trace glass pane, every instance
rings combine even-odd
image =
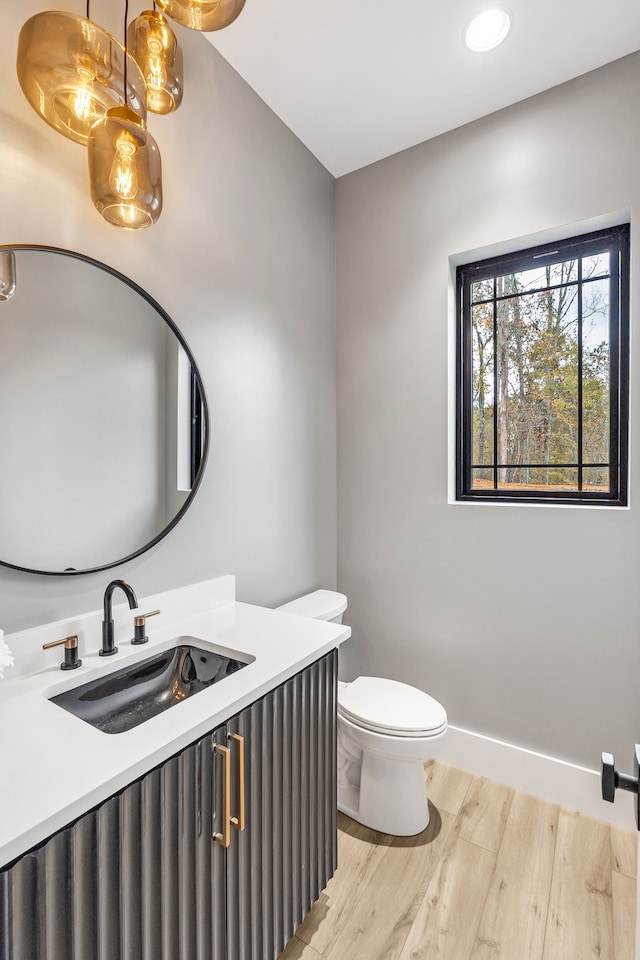
[[[609,403],[610,392],[609,303],[609,280],[597,280],[583,285],[583,463],[606,463],[609,459],[610,408]]]
[[[591,467],[583,469],[583,490],[587,492],[597,492],[608,493],[610,489],[609,478],[609,471],[608,467]]]
[[[522,339],[525,321],[522,311],[522,297],[498,301],[497,312],[496,370],[497,376],[497,463],[508,463],[518,458],[519,445],[518,440],[519,433],[518,426],[521,412],[520,405],[520,391],[523,386],[518,361],[521,354]]]
[[[582,262],[583,280],[608,275],[610,270],[610,255],[608,251],[591,257],[585,257]]]
[[[475,305],[472,309],[472,377],[473,399],[473,462],[477,464],[492,463],[494,453],[493,436],[493,393],[494,363],[493,328],[493,303]]]
[[[497,375],[498,385],[497,431],[498,435],[498,462],[504,464],[575,463],[578,456],[578,351],[577,296],[575,288],[561,288],[550,292],[529,294],[500,301],[498,305]]]
[[[494,294],[494,278],[489,278],[472,283],[471,288],[471,295],[472,303],[475,303],[479,301],[492,299]]]
[[[472,489],[491,489],[494,487],[493,476],[493,470],[489,468],[485,468],[481,469],[472,469]]]
[[[577,263],[575,259],[552,263],[543,263],[529,270],[503,275],[497,278],[497,295],[509,295],[536,290],[547,287],[577,281],[578,277],[577,270]]]
[[[498,489],[527,490],[543,490],[547,491],[554,490],[561,490],[574,491],[578,489],[578,471],[576,467],[562,468],[549,465],[544,467],[520,468],[506,468],[498,471]]]

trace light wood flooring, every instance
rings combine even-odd
[[[636,834],[572,812],[504,786],[437,763],[427,763],[431,823],[422,834],[408,839],[374,832],[339,814],[339,865],[335,875],[278,960],[595,960],[634,960],[636,876]]]

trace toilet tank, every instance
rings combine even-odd
[[[339,592],[321,589],[295,599],[276,608],[281,611],[301,616],[338,623],[342,623],[344,611],[347,607],[347,597]]]

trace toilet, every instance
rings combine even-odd
[[[433,757],[447,729],[447,712],[439,702],[421,690],[399,681],[377,677],[362,676],[349,683],[338,682],[338,809],[363,825],[391,835],[410,836],[421,832],[429,824],[429,811],[426,796],[424,762]],[[318,590],[278,607],[282,612],[340,623],[347,606],[347,597],[334,591]]]

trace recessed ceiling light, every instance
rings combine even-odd
[[[510,17],[504,9],[496,8],[485,11],[473,19],[468,26],[465,35],[465,41],[470,50],[476,52],[485,52],[499,45],[506,37],[510,28]]]

